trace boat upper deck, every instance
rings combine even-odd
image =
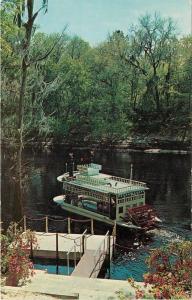
[[[88,176],[90,175],[82,175],[80,174],[68,182],[68,184],[81,188],[83,188],[97,192],[105,193],[107,194],[111,193],[117,195],[125,194],[128,193],[136,191],[143,191],[147,189],[146,184],[142,182],[132,180],[114,176],[105,174],[103,173],[99,173],[99,174]]]

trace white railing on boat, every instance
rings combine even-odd
[[[88,177],[89,176],[78,175],[76,179],[70,182],[72,183],[72,184],[80,186],[86,185],[89,188],[96,189],[94,190],[105,192],[112,192],[117,194],[122,193],[135,189],[139,189],[142,187],[146,187],[146,183],[131,180],[119,177],[115,177],[115,176],[109,178],[112,180],[118,182],[123,182],[127,184],[127,186],[121,187],[113,186],[111,182],[112,181],[105,181],[105,179],[99,179]]]
[[[88,183],[90,183],[97,186],[100,185],[105,185],[107,182],[103,179],[98,179],[86,176],[80,175],[79,175],[76,177],[76,181],[79,181],[79,179],[82,183],[82,181]]]
[[[120,177],[114,176],[112,176],[111,179],[117,181],[123,182],[131,185],[138,186],[142,186],[146,187],[146,183],[138,181],[128,179]]]

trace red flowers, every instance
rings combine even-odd
[[[151,289],[146,292],[146,290],[141,290],[141,286],[139,286],[132,280],[128,280],[131,284],[136,290],[136,298],[139,299],[147,298],[150,299],[189,299],[190,297],[192,277],[192,242],[188,241],[183,242],[172,243],[166,247],[161,249],[157,249],[153,250],[150,256],[147,260],[150,270],[151,271],[144,275],[144,280],[145,284],[144,287],[149,284]]]
[[[37,245],[35,236],[33,232],[29,231],[22,233],[22,230],[15,230],[15,226],[11,225],[7,231],[7,235],[1,235],[1,241],[3,242],[3,246],[1,249],[2,263],[2,267],[1,272],[7,276],[7,284],[10,285],[14,285],[14,286],[18,285],[19,281],[24,281],[28,278],[34,274],[33,265],[29,257],[30,253],[30,246],[31,242],[35,248]]]

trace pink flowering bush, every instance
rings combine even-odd
[[[37,241],[33,232],[29,230],[23,233],[21,229],[19,229],[12,224],[11,224],[8,229],[5,235],[1,233],[1,274],[6,276],[6,284],[9,285],[16,286],[20,283],[24,283],[26,280],[28,278],[34,274],[33,265],[32,261],[30,259],[30,248],[32,242],[33,249],[37,247]]]
[[[147,263],[149,267],[149,272],[144,275],[144,286],[140,285],[133,280],[134,279],[129,278],[128,281],[135,290],[135,295],[126,295],[120,292],[119,295],[119,299],[123,300],[132,299],[191,299],[192,277],[192,241],[184,241],[182,242],[175,242],[168,245],[160,249],[154,249],[147,260]]]

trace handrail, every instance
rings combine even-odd
[[[107,237],[108,239],[109,231],[107,231],[107,232],[104,237],[104,238],[100,244],[98,248],[94,253],[94,268],[92,272],[90,278],[96,271],[100,270],[101,266],[101,262],[105,259],[102,260],[102,258],[106,253],[105,245],[107,245],[106,240]],[[96,267],[99,263],[99,267],[97,270]],[[97,261],[96,262],[97,255],[98,257]],[[103,250],[102,248],[103,246]]]
[[[67,256],[67,270],[69,276],[69,255],[74,247],[74,244],[70,249],[69,251],[68,249]]]
[[[49,220],[59,222],[63,222],[67,220],[68,220],[68,226],[69,225],[70,225],[69,223],[74,222],[82,222],[80,223],[92,222],[92,219],[81,220],[77,219],[72,219],[68,217],[69,218],[59,219],[61,220],[57,219],[54,219],[48,216],[46,216],[39,218],[35,218],[29,217],[25,215],[17,222],[18,226],[23,220],[23,225],[22,225],[24,233],[27,229],[27,222],[28,220],[33,221],[45,221],[45,232],[47,233],[49,232],[48,227],[48,222]]]
[[[105,250],[105,240],[108,235],[109,235],[109,231],[107,231],[107,232],[104,237],[104,238],[101,242],[99,246],[95,251],[94,253],[94,257],[96,257],[98,251],[99,252],[101,249],[103,243],[104,245],[104,252]]]

